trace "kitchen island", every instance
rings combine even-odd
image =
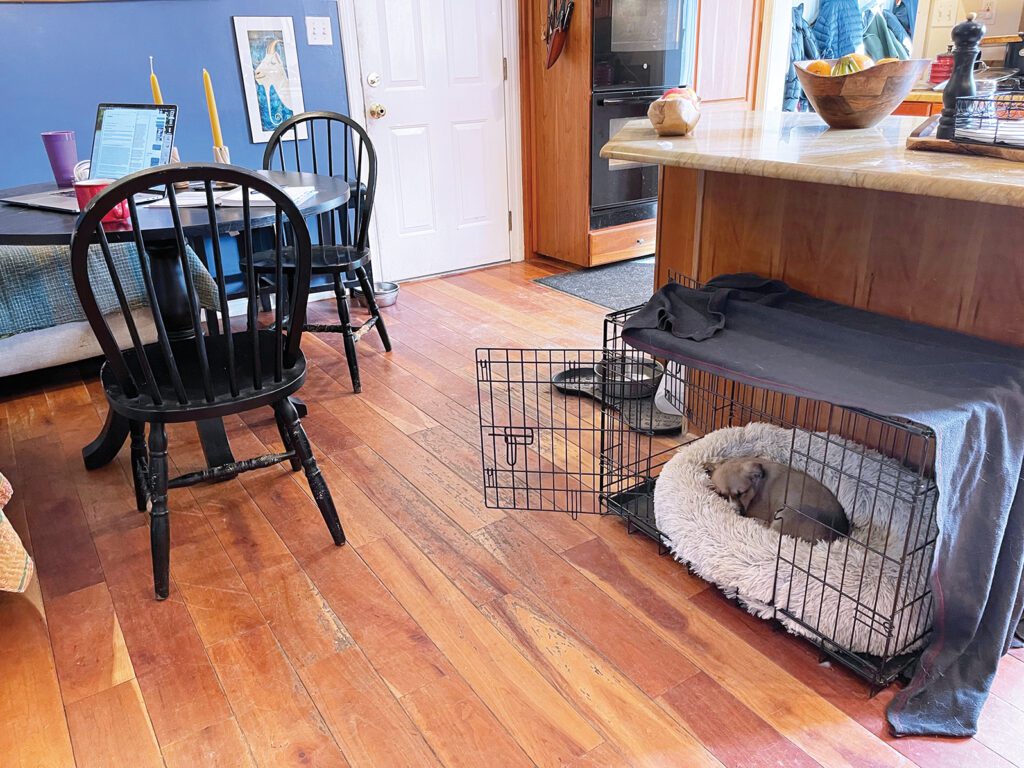
[[[753,272],[782,279],[797,289],[837,302],[1024,347],[1024,262],[1014,244],[1024,240],[1024,162],[906,150],[906,137],[922,122],[920,117],[891,117],[869,130],[830,130],[816,114],[721,112],[705,114],[691,137],[658,137],[646,120],[631,121],[601,151],[602,157],[662,165],[659,184],[656,288],[674,276],[705,280],[720,273]]]

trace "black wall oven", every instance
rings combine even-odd
[[[652,218],[656,215],[658,167],[654,165],[601,159],[600,148],[629,120],[645,117],[650,104],[668,88],[692,83],[695,57],[696,0],[593,0],[593,46],[591,138],[591,228],[596,229]]]
[[[660,88],[689,84],[693,78],[696,0],[593,0],[593,90],[620,89]]]
[[[646,116],[649,105],[661,95],[661,88],[653,92],[649,90],[596,92],[592,97],[591,175],[591,229],[598,229],[653,218],[656,214],[658,165],[600,158],[600,150],[628,121]]]

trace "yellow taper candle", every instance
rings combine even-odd
[[[154,71],[153,64],[153,57],[149,56],[150,68],[150,81],[153,99],[153,103],[157,105],[161,105],[164,103],[158,79]]]
[[[223,147],[224,145],[216,103],[210,76],[207,70],[203,68],[203,79],[209,115],[214,147]]]

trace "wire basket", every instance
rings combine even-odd
[[[957,101],[955,117],[954,141],[969,143],[1006,146],[1024,148],[1024,91],[1014,90],[984,96],[960,97]]]

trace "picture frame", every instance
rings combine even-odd
[[[267,17],[233,16],[233,22],[252,143],[267,143],[277,126],[292,116],[304,112],[304,106],[295,34],[292,17]],[[299,125],[298,140],[307,138],[306,125]],[[295,136],[289,133],[284,140],[292,140]]]

